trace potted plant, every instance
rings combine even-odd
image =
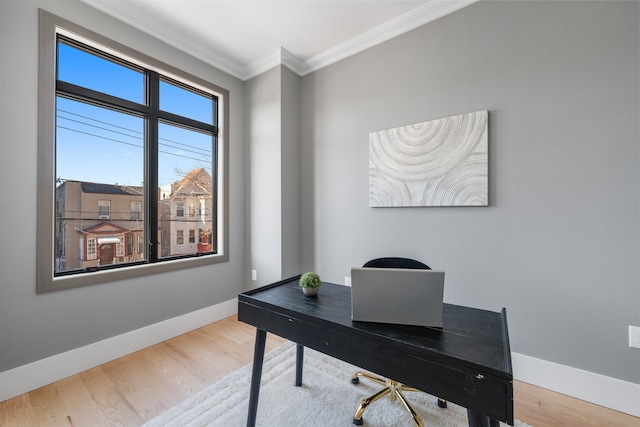
[[[298,283],[301,288],[306,296],[314,296],[317,294],[318,290],[322,283],[319,275],[313,272],[305,272],[300,278]]]

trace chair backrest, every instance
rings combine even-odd
[[[384,257],[375,259],[369,261],[362,266],[365,268],[395,268],[418,269],[431,269],[430,267],[423,263],[413,259],[397,257]]]

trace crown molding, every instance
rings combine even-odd
[[[303,62],[298,58],[285,49],[281,47],[281,61],[283,65],[287,67],[295,73],[302,76],[303,66]]]
[[[129,2],[104,0],[80,0],[84,3],[134,27],[162,41],[167,44],[188,54],[243,81],[250,79],[278,65],[284,65],[300,76],[304,76],[412,30],[475,3],[480,0],[430,0],[423,5],[310,58],[302,61],[283,47],[276,51],[248,64],[243,64],[230,58],[215,53],[205,45],[198,45],[180,33],[149,19],[149,16]]]
[[[287,67],[297,74],[301,76],[302,62],[297,57],[289,52],[285,48],[281,47],[281,48],[262,58],[247,65],[243,73],[243,80],[248,80],[261,74],[266,71],[267,71],[276,66],[283,65]]]
[[[479,1],[480,0],[431,0],[423,5],[376,27],[304,61],[299,75],[303,76],[389,40]]]
[[[243,75],[243,80],[248,80],[257,76],[277,66],[281,65],[285,66],[295,73],[301,76],[303,65],[301,60],[282,47],[271,54],[251,63],[247,66]]]
[[[246,81],[263,73],[278,65],[282,64],[282,59],[281,48],[257,60],[252,62],[243,68],[241,80]]]

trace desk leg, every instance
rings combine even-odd
[[[478,413],[478,412],[467,409],[468,417],[468,421],[469,427],[499,427],[499,421],[490,418],[485,415]]]
[[[301,344],[296,344],[297,348],[296,349],[296,373],[295,386],[301,386],[302,384],[303,365],[304,351],[304,346],[300,345]]]
[[[256,334],[253,365],[249,401],[249,406],[247,420],[247,427],[254,427],[256,422],[256,418],[261,379],[266,338],[266,331],[257,329]]]

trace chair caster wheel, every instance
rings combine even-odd
[[[359,377],[354,377],[356,378],[352,378],[351,381],[352,384],[359,384]],[[355,421],[354,422],[355,424]]]
[[[437,401],[438,407],[443,408],[447,408],[447,404],[446,400],[440,399],[438,399],[438,403]]]
[[[358,420],[359,419],[354,418],[353,420],[353,424],[356,425],[363,425],[363,420],[362,418]]]

